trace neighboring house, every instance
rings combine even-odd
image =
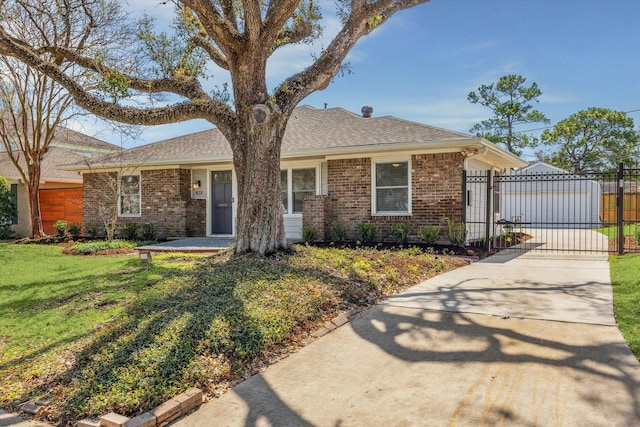
[[[471,170],[500,170],[525,166],[526,162],[482,138],[391,117],[363,117],[340,108],[320,109],[304,106],[296,109],[289,121],[284,137],[281,154],[281,180],[286,234],[289,239],[301,239],[303,224],[316,227],[321,238],[327,235],[330,224],[335,221],[350,224],[350,237],[355,238],[357,223],[376,223],[380,228],[383,238],[387,239],[391,224],[410,222],[415,229],[427,225],[446,225],[447,219],[462,221],[462,172],[465,167]],[[237,201],[236,178],[230,145],[216,128],[135,148],[92,160],[90,169],[85,164],[66,165],[65,170],[82,172],[84,183],[84,223],[101,223],[99,207],[106,200],[101,194],[107,172],[114,181],[118,175],[121,191],[118,198],[119,222],[154,223],[160,238],[191,236],[219,236],[234,237]]]
[[[601,188],[599,183],[584,176],[580,176],[542,162],[537,162],[517,171],[503,180],[499,192],[501,194],[503,219],[522,223],[529,228],[592,228],[601,221],[602,208],[601,201]]]
[[[56,234],[54,223],[59,220],[65,220],[69,223],[82,223],[82,176],[76,172],[62,170],[57,167],[72,162],[84,162],[87,158],[99,156],[121,150],[117,146],[83,134],[61,127],[57,129],[55,138],[44,157],[42,164],[40,187],[40,206],[44,232],[50,235]],[[29,236],[29,223],[28,196],[27,187],[24,183],[18,171],[5,151],[3,146],[0,142],[0,175],[7,178],[18,209],[18,214],[12,227],[17,237]],[[22,154],[20,153],[21,165],[26,170]]]

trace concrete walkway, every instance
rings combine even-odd
[[[608,262],[605,256],[503,253],[427,281],[371,309],[356,319],[235,387],[221,398],[213,400],[174,425],[191,427],[228,426],[582,426],[640,426],[640,366],[614,324]]]
[[[136,249],[156,252],[216,252],[227,248],[235,244],[236,240],[234,238],[193,237],[189,238],[179,239],[143,246]]]

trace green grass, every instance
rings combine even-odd
[[[364,305],[370,297],[379,298],[446,270],[460,266],[461,262],[408,250],[395,252],[360,249],[325,249],[297,246],[289,253],[282,253],[266,258],[251,256],[232,258],[226,253],[210,257],[155,255],[152,264],[142,264],[134,257],[86,257],[61,254],[59,248],[33,245],[0,245],[3,270],[11,272],[0,279],[0,406],[11,411],[30,398],[49,396],[53,401],[47,413],[52,421],[61,422],[114,411],[127,415],[150,409],[194,385],[212,394],[248,372],[252,372],[274,356],[298,345],[308,334],[341,311]]]
[[[638,359],[640,360],[640,254],[633,255],[615,256],[610,257],[611,274],[614,296],[614,307],[618,326],[625,339]]]
[[[618,226],[612,226],[610,227],[604,227],[595,229],[593,230],[601,233],[605,235],[610,239],[615,239],[618,235]],[[636,224],[628,224],[624,226],[624,236],[633,236],[636,228]]]

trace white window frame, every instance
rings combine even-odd
[[[292,180],[293,170],[308,169],[315,169],[315,183],[314,194],[317,195],[319,194],[321,176],[320,165],[316,163],[312,164],[301,164],[281,166],[280,170],[287,172],[287,206],[284,215],[290,217],[301,217],[303,212],[293,212],[294,203],[293,196],[293,182]]]
[[[132,173],[124,174],[118,174],[118,217],[142,217],[142,202],[141,197],[142,179],[140,173]],[[122,213],[122,189],[121,187],[122,183],[122,179],[131,176],[138,176],[138,195],[139,213]]]
[[[393,158],[386,157],[384,158],[372,159],[371,164],[371,208],[372,216],[407,216],[412,215],[412,163],[410,157],[401,157]],[[407,211],[377,211],[377,195],[376,174],[376,166],[379,164],[391,164],[394,163],[407,163]]]

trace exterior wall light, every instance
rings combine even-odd
[[[193,182],[193,189],[200,189],[201,187],[201,181],[199,180],[197,180]]]

